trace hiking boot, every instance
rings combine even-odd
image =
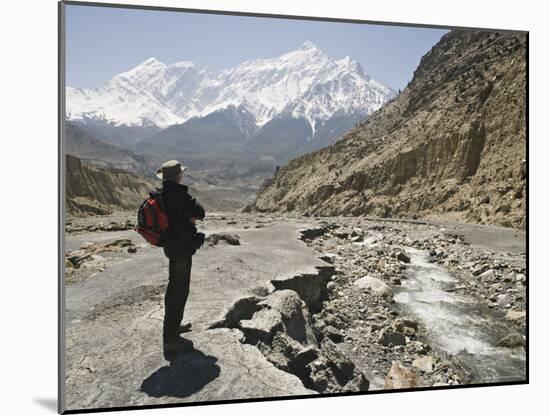
[[[192,330],[192,324],[190,323],[185,323],[181,325],[180,326],[178,332],[179,333],[181,334],[182,333],[188,332]]]
[[[193,349],[193,343],[189,340],[182,338],[178,338],[177,340],[170,342],[165,342],[163,345],[164,352],[170,353],[175,352],[182,352],[189,351]]]

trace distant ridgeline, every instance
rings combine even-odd
[[[150,191],[161,186],[161,181],[142,176],[133,172],[107,165],[98,165],[96,160],[84,160],[72,155],[66,154],[66,207],[67,213],[76,216],[106,215],[118,211],[129,211],[137,213],[138,208]],[[235,210],[240,205],[224,194],[220,195],[208,192],[201,192],[192,187],[188,187],[191,196],[197,198],[207,211],[226,211]]]
[[[267,170],[260,180],[272,174],[276,166],[295,157],[324,147],[376,110],[395,95],[394,91],[371,78],[358,62],[348,58],[333,60],[310,42],[306,42],[298,49],[273,58],[250,60],[220,72],[213,72],[192,62],[162,63],[152,57],[137,66],[108,80],[97,88],[89,89],[67,87],[67,120],[87,126],[96,136],[105,136],[109,143],[147,156],[157,163],[168,157],[177,158],[189,165],[198,160],[213,160],[210,164],[216,166],[219,160],[229,160],[234,163]],[[232,170],[228,174],[239,176],[242,171]]]
[[[346,134],[330,147],[296,158],[283,167],[261,188],[253,208],[262,211],[297,211],[309,215],[371,215],[383,217],[429,217],[525,228],[526,219],[526,35],[518,34],[456,30],[447,34],[422,58],[411,82],[399,96]]]

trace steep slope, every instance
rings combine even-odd
[[[150,176],[154,170],[152,164],[142,156],[128,150],[123,149],[107,142],[98,137],[86,126],[76,124],[72,122],[66,122],[65,127],[65,153],[86,159],[95,164],[111,166],[146,176]]]
[[[293,160],[279,171],[261,190],[255,203],[255,209],[269,211],[298,211],[308,215],[375,215],[385,217],[423,217],[442,218],[517,227],[525,227],[526,145],[526,38],[524,34],[466,31],[452,31],[444,36],[422,59],[409,85],[398,97],[348,133],[332,146]]]
[[[67,212],[74,215],[107,214],[111,213],[115,210],[130,210],[137,209],[150,190],[154,188],[155,182],[151,179],[145,178],[121,169],[101,167],[85,164],[78,158],[71,155],[66,155],[66,202]]]

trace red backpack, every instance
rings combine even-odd
[[[158,247],[164,246],[169,225],[168,217],[166,213],[166,209],[161,190],[157,190],[150,193],[148,198],[143,202],[138,211],[137,225],[135,229],[139,234],[143,236],[145,240],[151,244]]]

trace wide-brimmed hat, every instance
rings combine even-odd
[[[156,171],[156,177],[164,181],[168,180],[172,180],[176,178],[180,174],[188,168],[181,165],[180,161],[174,160],[164,162],[161,167]]]

